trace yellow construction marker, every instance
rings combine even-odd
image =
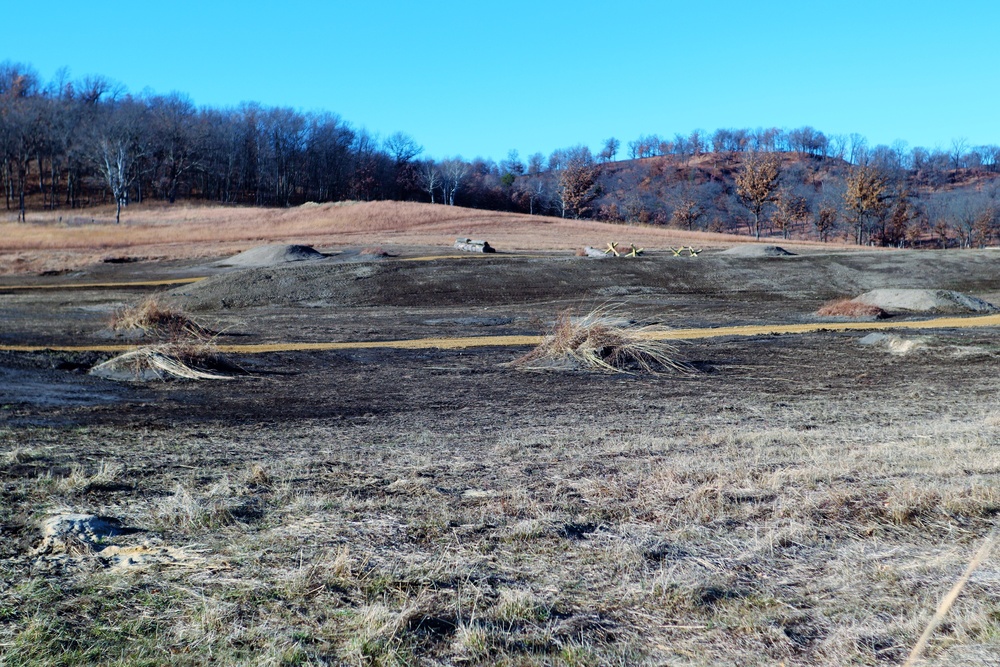
[[[779,325],[754,325],[708,328],[676,329],[646,332],[641,336],[650,340],[689,340],[722,337],[749,337],[767,335],[801,334],[823,332],[898,330],[918,330],[952,328],[1000,327],[1000,315],[967,317],[946,317],[916,321],[886,322],[837,322]],[[445,338],[438,337],[400,340],[239,344],[222,344],[217,346],[220,351],[239,354],[256,354],[278,352],[372,349],[463,349],[483,347],[525,347],[537,345],[545,339],[540,335],[510,335],[506,336],[484,336]],[[124,352],[139,346],[118,344],[89,346],[37,346],[15,345],[0,346],[0,351],[19,352],[62,351],[67,352]]]

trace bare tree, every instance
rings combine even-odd
[[[139,139],[142,126],[140,122],[141,109],[137,103],[127,99],[125,104],[114,109],[115,113],[108,113],[95,130],[90,142],[89,151],[90,159],[105,182],[116,203],[116,223],[120,223],[121,208],[128,203],[130,189],[139,175],[138,163],[143,154]]]
[[[176,200],[178,185],[187,173],[200,167],[205,128],[199,121],[197,112],[191,100],[182,95],[175,93],[167,96],[155,97],[148,100],[151,120],[153,154],[159,165],[158,173],[161,191],[172,205]]]
[[[991,239],[995,232],[998,213],[997,201],[985,193],[974,193],[952,194],[945,199],[943,218],[947,219],[951,228],[959,234],[962,247],[967,248],[978,246],[982,247]]]
[[[766,205],[774,201],[780,173],[778,157],[772,154],[751,153],[744,159],[742,168],[736,176],[737,195],[741,202],[753,216],[752,225],[752,232],[756,239],[760,239],[761,231],[761,215]]]
[[[951,149],[949,155],[950,164],[952,169],[959,169],[965,166],[965,156],[968,149],[968,140],[965,137],[952,139]]]
[[[430,197],[430,203],[435,203],[435,193],[441,185],[441,175],[436,164],[431,160],[426,160],[420,165],[419,175],[421,184],[424,190]]]
[[[778,193],[776,200],[776,208],[773,218],[774,225],[782,234],[783,238],[788,239],[794,226],[803,222],[807,219],[810,213],[809,201],[804,197],[794,194],[786,189],[782,189]]]
[[[442,185],[443,189],[444,203],[453,206],[455,205],[455,196],[469,173],[469,165],[459,157],[458,158],[446,159],[441,162]]]
[[[522,205],[526,202],[528,206],[528,212],[533,215],[537,213],[543,208],[543,204],[546,202],[548,193],[546,185],[546,178],[541,174],[533,174],[517,180],[513,187],[515,191],[514,196]]]
[[[605,142],[604,146],[598,156],[602,162],[614,161],[620,147],[620,141],[614,137],[610,137]]]
[[[40,141],[40,110],[38,100],[5,95],[0,100],[0,148],[3,152],[3,158],[8,206],[11,198],[16,196],[18,215],[18,221],[26,221],[26,192],[30,169],[30,161],[36,156]]]
[[[847,161],[855,165],[864,164],[867,160],[867,140],[861,135],[857,133],[853,133],[849,135],[849,148]]]
[[[396,132],[385,139],[384,146],[389,155],[397,165],[405,164],[421,153],[424,149],[410,136],[402,132]]]

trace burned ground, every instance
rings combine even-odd
[[[924,332],[921,345],[904,354],[860,342],[862,332],[705,339],[680,344],[680,354],[697,372],[648,374],[519,371],[505,366],[525,349],[293,351],[233,357],[249,374],[224,382],[115,383],[85,374],[111,352],[0,352],[0,643],[12,664],[82,664],[125,651],[127,664],[270,663],[327,664],[899,664],[1000,511],[1000,416],[995,405],[998,346],[993,329],[955,329]],[[498,257],[456,261],[337,263],[218,272],[208,282],[171,288],[171,299],[228,342],[384,340],[431,336],[541,333],[565,307],[580,311],[613,303],[622,318],[681,327],[808,320],[823,301],[880,287],[934,287],[995,299],[1000,287],[992,253],[844,253],[763,259],[712,257],[601,261]],[[104,345],[111,311],[165,287],[1,291],[2,344]],[[990,561],[978,570],[927,654],[933,664],[988,664],[999,648],[997,565]],[[171,559],[124,562],[100,555],[38,553],[44,517],[69,511],[115,518],[137,532],[109,539],[123,549],[172,549]],[[163,267],[133,263],[99,267],[101,282],[170,276]],[[98,282],[87,275],[37,281]],[[178,264],[176,275],[196,275],[198,267]]]

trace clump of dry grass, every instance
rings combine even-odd
[[[888,313],[880,307],[847,299],[838,299],[823,305],[816,313],[818,316],[829,317],[867,318],[882,319],[889,317]]]
[[[665,341],[652,339],[651,334],[663,331],[662,327],[622,325],[611,319],[606,309],[598,309],[582,317],[573,317],[567,312],[560,316],[553,329],[537,347],[510,363],[515,367],[528,370],[541,370],[565,368],[579,368],[616,373],[638,371],[652,373],[665,369],[689,372],[690,366],[676,358],[677,348]]]
[[[222,356],[214,344],[206,341],[186,341],[165,343],[140,347],[113,358],[95,367],[91,372],[99,375],[104,374],[127,373],[140,380],[170,377],[197,380],[225,380],[232,379],[232,374],[223,374],[219,371],[237,372],[238,368]]]
[[[137,305],[119,309],[112,318],[111,328],[115,331],[138,331],[147,336],[174,340],[184,338],[207,339],[212,337],[215,333],[196,322],[188,315],[181,310],[164,303],[151,296]]]

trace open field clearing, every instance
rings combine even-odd
[[[344,231],[323,259],[251,268],[219,265],[215,260],[253,244],[192,211],[192,225],[218,226],[221,241],[159,261],[80,264],[53,276],[9,271],[0,285],[0,346],[44,349],[0,352],[0,665],[245,665],[902,665],[945,596],[993,531],[1000,508],[1000,420],[996,384],[1000,357],[995,314],[909,309],[922,296],[948,303],[1000,302],[1000,272],[992,252],[863,252],[797,247],[798,256],[739,256],[710,247],[697,258],[675,256],[639,234],[674,233],[621,228],[655,251],[636,259],[592,260],[572,256],[572,247],[607,243],[605,231],[555,231],[541,258],[528,241],[503,243],[506,227],[469,228],[443,218],[440,244],[421,230],[421,245],[446,255],[455,236],[476,236],[525,254],[411,262],[402,257],[359,257],[348,244],[409,247],[391,231]],[[1000,553],[991,553],[975,569],[921,654],[921,664],[995,666],[1000,652]],[[205,373],[226,378],[141,380],[133,361],[103,377],[88,373],[123,347],[140,348],[139,359],[196,364],[195,353],[221,359]],[[815,314],[826,305],[867,294],[896,295],[876,322]],[[73,261],[106,253],[80,239]],[[412,348],[370,347],[401,340],[439,341]],[[249,212],[299,225],[287,211]],[[204,280],[168,286],[138,283],[194,277]],[[314,241],[305,231],[280,238]]]
[[[590,244],[604,245],[612,241],[661,249],[678,245],[723,246],[750,241],[746,237],[652,227],[626,226],[583,220],[572,220],[413,203],[373,202],[365,203],[308,204],[292,209],[272,209],[207,206],[132,206],[119,226],[114,224],[114,207],[81,210],[79,214],[39,212],[32,214],[28,224],[0,223],[0,272],[20,273],[83,267],[109,258],[140,257],[162,260],[224,256],[267,242],[308,243],[318,247],[384,245],[388,248],[448,248],[457,236],[487,237],[500,250],[553,250],[572,251]],[[820,244],[803,242],[795,245],[816,246]]]

